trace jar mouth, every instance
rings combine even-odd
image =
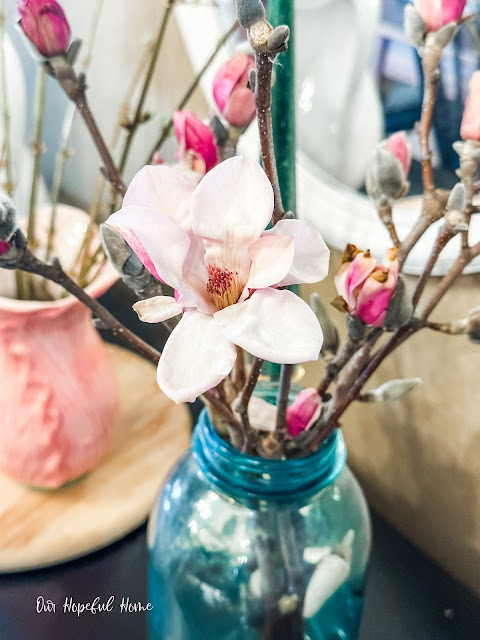
[[[281,460],[273,460],[245,454],[224,441],[216,432],[206,409],[201,413],[194,432],[192,443],[193,455],[200,470],[211,484],[228,496],[248,502],[261,500],[279,502],[305,499],[319,492],[334,481],[343,469],[346,462],[346,447],[342,434],[338,429],[330,435],[317,451],[301,458]]]

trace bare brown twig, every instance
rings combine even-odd
[[[261,146],[262,161],[266,173],[272,185],[274,193],[274,201],[273,222],[274,224],[284,217],[284,212],[278,176],[274,149],[272,117],[271,108],[271,88],[273,63],[272,54],[268,52],[257,52],[255,57],[256,59],[256,83],[254,95]]]

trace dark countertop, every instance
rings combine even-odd
[[[146,579],[147,560],[144,526],[122,540],[103,550],[76,561],[52,568],[20,574],[0,576],[0,640],[147,640],[147,621],[145,613],[120,613],[119,606],[122,598],[130,598],[130,602],[148,603]],[[359,640],[475,640],[480,637],[480,601],[423,555],[382,520],[373,516],[374,541],[366,595],[365,611]],[[63,613],[62,607],[66,597],[76,602],[88,602],[99,596],[102,602],[115,595],[115,604],[112,611],[93,614],[85,612],[79,616],[73,613]],[[39,596],[56,603],[56,613],[36,613],[36,603]]]

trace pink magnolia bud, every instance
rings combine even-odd
[[[0,257],[9,251],[11,247],[10,243],[2,241],[0,241]]]
[[[17,4],[20,15],[20,24],[26,36],[36,48],[44,57],[49,58],[66,52],[69,46],[71,33],[69,24],[61,7],[55,0],[23,0]]]
[[[473,73],[470,82],[470,87],[465,106],[460,132],[462,139],[469,140],[480,141],[480,70]]]
[[[400,131],[389,136],[385,141],[385,145],[399,161],[403,170],[405,179],[407,178],[410,170],[411,162],[411,151],[407,141],[407,139],[405,131]]]
[[[344,260],[335,278],[335,283],[338,293],[344,300],[349,313],[359,318],[367,325],[377,327],[382,326],[391,299],[398,281],[399,269],[399,264],[396,258],[397,249],[389,249],[386,253],[382,265],[378,265],[375,259],[371,257],[369,252],[358,251],[353,245],[349,245],[344,255]]]
[[[237,52],[234,56],[224,63],[218,70],[213,81],[213,95],[216,103],[223,117],[233,126],[244,128],[254,119],[256,110],[252,91],[247,86],[250,70],[255,67],[254,58],[243,52]]]
[[[286,417],[287,419],[287,428],[288,432],[291,437],[296,437],[303,431],[309,429],[320,416],[322,408],[322,401],[316,389],[312,388],[308,388],[301,391],[296,397],[293,403],[287,409]]]
[[[177,151],[177,157],[180,161],[187,162],[192,169],[201,173],[206,173],[218,163],[218,153],[213,133],[209,127],[203,123],[192,112],[185,110],[175,112],[173,120],[176,135],[179,145]]]
[[[425,23],[428,31],[437,31],[450,22],[459,20],[463,13],[466,4],[466,0],[414,0],[414,4],[415,8]]]

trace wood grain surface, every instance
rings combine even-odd
[[[133,354],[116,346],[108,345],[107,349],[114,363],[119,385],[120,404],[114,443],[112,448],[98,468],[57,491],[43,491],[24,486],[0,474],[0,572],[20,571],[53,565],[81,556],[105,546],[122,537],[137,527],[146,519],[164,479],[174,463],[188,447],[190,430],[190,415],[185,405],[176,405],[163,395],[157,386],[154,366]]]

